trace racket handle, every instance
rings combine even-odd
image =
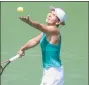
[[[17,54],[17,55],[9,59],[10,63],[11,62],[15,60],[21,56]]]

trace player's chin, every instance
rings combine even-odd
[[[52,23],[50,20],[46,19],[46,23],[51,25]]]

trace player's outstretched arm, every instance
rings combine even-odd
[[[53,33],[57,32],[57,29],[53,29],[55,28],[53,26],[49,26],[42,24],[39,23],[35,21],[30,20],[29,16],[25,16],[27,17],[20,17],[20,19],[24,22],[37,29],[43,32],[48,33]]]

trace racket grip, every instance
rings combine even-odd
[[[9,59],[10,63],[11,62],[15,60],[21,56],[17,54],[17,55]]]

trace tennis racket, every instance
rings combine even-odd
[[[6,67],[13,61],[20,57],[20,55],[18,53],[17,55],[5,61],[1,62],[0,69],[0,76],[1,76]],[[1,65],[6,64],[3,66]]]

